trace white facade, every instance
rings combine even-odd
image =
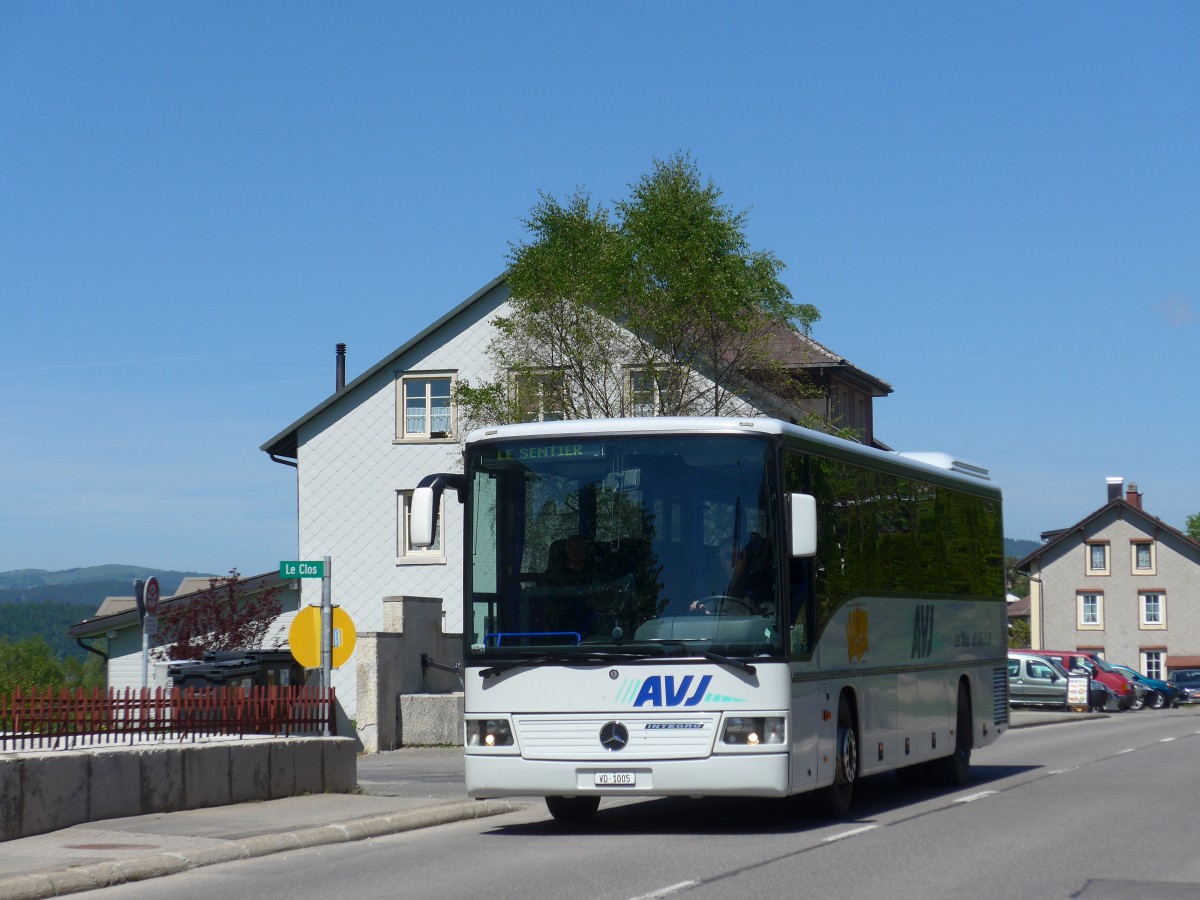
[[[485,353],[492,336],[491,319],[504,313],[507,288],[498,280],[349,386],[295,428],[298,489],[298,559],[330,558],[332,600],[349,614],[359,632],[383,631],[383,598],[391,596],[419,596],[445,599],[443,631],[456,634],[462,631],[462,507],[451,500],[445,504],[441,555],[403,556],[400,492],[412,490],[425,475],[446,471],[462,471],[461,437],[455,429],[450,439],[408,440],[397,438],[398,388],[400,376],[417,372],[468,378],[474,383],[494,375]],[[333,683],[344,711],[353,719],[356,714],[356,669],[353,659],[334,673]],[[320,604],[321,580],[303,579],[301,604]]]

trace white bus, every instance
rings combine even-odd
[[[472,432],[465,445],[465,474],[429,475],[414,494],[410,525],[414,542],[429,542],[446,487],[465,502],[464,662],[466,786],[470,797],[542,796],[556,819],[579,820],[594,816],[602,796],[783,796],[812,791],[831,817],[848,812],[856,778],[903,767],[954,786],[967,780],[971,749],[991,743],[1008,727],[1007,635],[1000,492],[982,470],[941,455],[884,452],[771,419],[633,418],[512,425]]]

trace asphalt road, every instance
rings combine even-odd
[[[972,781],[962,790],[904,789],[890,775],[863,781],[852,818],[834,823],[806,818],[799,802],[668,800],[605,802],[591,827],[567,831],[549,819],[543,806],[534,802],[511,814],[386,837],[213,866],[155,881],[121,886],[77,897],[210,899],[221,896],[434,896],[446,898],[631,898],[828,897],[938,900],[942,898],[1200,898],[1200,857],[1188,842],[1196,814],[1195,774],[1200,751],[1200,710],[1137,713],[1013,731],[996,744],[976,753]],[[429,774],[452,775],[453,755],[430,751]],[[387,759],[380,759],[377,784],[387,784]],[[394,790],[417,789],[400,777]]]

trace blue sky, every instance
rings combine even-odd
[[[348,378],[355,377],[498,274],[540,190],[563,197],[578,185],[610,204],[658,159],[687,150],[733,208],[747,211],[750,242],[781,257],[793,296],[822,310],[813,336],[896,389],[877,404],[877,435],[896,449],[941,449],[989,467],[1007,495],[1006,534],[1024,539],[1074,522],[1104,503],[1106,475],[1138,483],[1149,511],[1178,528],[1200,505],[1195,465],[1200,327],[1200,5],[1191,2],[747,4],[703,3],[520,4],[0,2],[0,570],[124,563],[250,575],[295,555],[295,476],[257,448],[332,392],[335,342],[348,343]]]

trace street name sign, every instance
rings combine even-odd
[[[279,577],[283,579],[312,578],[323,578],[325,574],[323,560],[313,560],[309,561],[281,561]]]

